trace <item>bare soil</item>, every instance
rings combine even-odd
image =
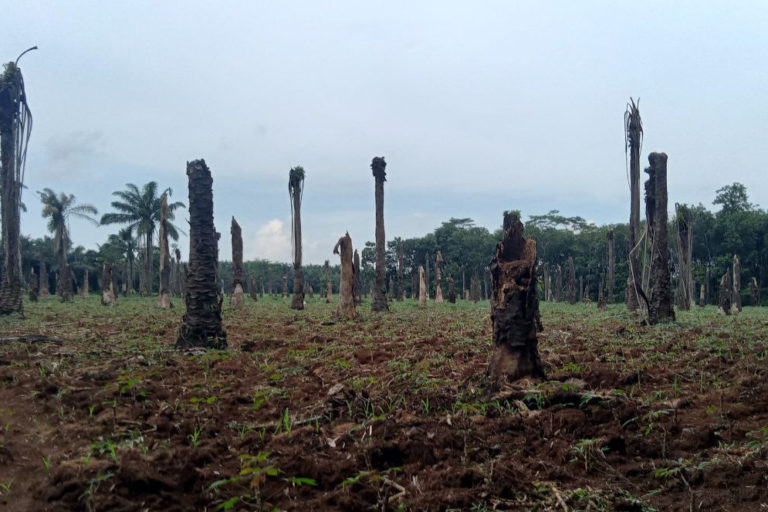
[[[98,298],[77,298],[73,304],[61,304],[53,297],[27,306],[27,318],[0,318],[0,466],[0,509],[11,511],[368,510],[624,510],[767,510],[768,498],[768,314],[760,308],[745,308],[741,315],[721,317],[713,307],[678,313],[678,323],[653,327],[636,326],[618,305],[604,312],[585,306],[542,304],[543,331],[539,345],[548,380],[525,380],[494,390],[484,375],[492,350],[487,304],[432,304],[424,311],[413,300],[391,304],[393,312],[374,315],[364,302],[359,322],[332,321],[333,305],[318,297],[301,312],[290,311],[289,299],[265,297],[257,303],[247,300],[245,311],[224,310],[230,348],[225,352],[180,352],[173,349],[184,308],[177,298],[172,310],[157,310],[154,298],[120,299],[116,308],[100,307]],[[7,339],[38,334],[59,339],[62,343]]]

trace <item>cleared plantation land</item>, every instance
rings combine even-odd
[[[678,313],[678,323],[651,328],[632,325],[620,304],[601,314],[595,307],[540,304],[545,331],[539,336],[542,358],[551,382],[520,381],[517,387],[486,390],[484,375],[492,348],[487,303],[444,304],[419,310],[413,302],[393,303],[392,314],[373,315],[367,302],[360,309],[364,318],[358,323],[331,323],[332,305],[316,297],[303,312],[291,312],[288,299],[248,300],[242,315],[224,307],[230,349],[226,352],[184,353],[173,350],[183,306],[177,298],[171,311],[157,310],[154,298],[120,298],[117,308],[100,307],[97,297],[62,305],[54,297],[26,306],[27,320],[0,318],[2,337],[42,334],[63,342],[0,342],[0,503],[4,510],[368,510],[765,510],[768,501],[768,313],[749,307],[736,317],[720,317],[713,307]]]

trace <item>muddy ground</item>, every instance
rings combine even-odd
[[[316,298],[303,313],[290,312],[288,299],[267,297],[256,303],[248,300],[246,312],[225,311],[229,351],[185,354],[172,350],[183,308],[178,298],[172,311],[157,310],[154,299],[121,299],[115,308],[101,307],[95,297],[61,305],[53,297],[26,306],[27,318],[0,319],[0,483],[0,509],[11,511],[370,510],[624,510],[767,510],[768,499],[768,311],[747,307],[739,317],[720,317],[713,308],[678,313],[677,324],[652,328],[636,326],[617,305],[602,314],[593,307],[542,304],[543,331],[539,344],[550,381],[522,381],[502,389],[490,389],[483,377],[492,348],[487,304],[431,305],[423,312],[410,301],[395,304],[392,313],[374,316],[365,303],[361,322],[333,323],[333,307]],[[30,335],[43,335],[56,340],[36,341]]]

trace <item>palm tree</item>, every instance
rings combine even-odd
[[[128,224],[128,228],[135,232],[137,236],[145,236],[144,276],[143,293],[147,295],[152,294],[152,287],[153,237],[161,216],[162,196],[167,193],[170,197],[172,190],[168,188],[158,194],[158,184],[154,181],[150,181],[143,186],[141,190],[134,184],[130,183],[126,184],[126,190],[113,192],[119,199],[110,204],[117,211],[103,215],[101,219],[101,224]],[[167,220],[174,220],[174,211],[180,207],[185,207],[184,203],[177,201],[168,205],[169,214]],[[168,234],[173,240],[178,240],[178,229],[169,221],[167,224]]]
[[[27,145],[32,127],[32,116],[27,104],[23,77],[18,65],[19,59],[34,47],[25,51],[14,61],[8,62],[0,78],[0,212],[3,254],[2,269],[2,280],[0,284],[0,314],[23,313],[20,241],[20,215],[21,201]]]
[[[304,301],[304,285],[302,267],[302,247],[301,224],[301,203],[303,196],[303,189],[305,174],[303,167],[298,166],[291,169],[289,173],[289,182],[288,186],[291,202],[293,257],[294,274],[293,293],[291,308],[295,310],[302,310]]]
[[[69,230],[68,223],[71,216],[87,220],[98,226],[98,222],[92,215],[98,214],[97,208],[89,204],[76,204],[75,195],[63,193],[58,194],[46,187],[42,192],[38,192],[43,207],[42,216],[48,219],[47,229],[54,235],[54,249],[59,267],[59,280],[57,287],[61,299],[69,299],[71,294],[66,281],[67,263],[67,254],[70,244]]]
[[[375,236],[376,246],[375,269],[376,275],[373,296],[372,311],[377,312],[388,311],[388,306],[386,296],[386,255],[383,204],[384,198],[384,183],[386,180],[386,163],[384,157],[374,157],[371,164],[372,173],[375,179],[375,201],[376,221]]]

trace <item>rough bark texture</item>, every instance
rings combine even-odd
[[[50,296],[49,277],[47,267],[45,261],[41,260],[39,268],[40,268],[40,272],[39,281],[40,279],[39,287],[40,291],[39,295],[42,297],[46,297]]]
[[[759,288],[757,280],[754,276],[750,281],[751,301],[751,306],[759,306]]]
[[[397,300],[402,302],[405,298],[405,290],[403,278],[403,255],[402,240],[398,239],[398,287]]]
[[[615,276],[615,243],[614,232],[611,228],[608,233],[607,238],[608,261],[608,265],[605,294],[606,303],[611,304],[614,302]]]
[[[456,301],[456,295],[455,284],[452,278],[449,281],[448,302],[451,303],[455,303]]]
[[[375,277],[375,284],[373,292],[372,311],[377,312],[389,311],[386,295],[386,244],[384,222],[384,183],[386,180],[386,163],[383,157],[374,157],[371,164],[372,173],[375,179],[375,205],[376,219],[375,236],[376,240]]]
[[[601,311],[605,311],[606,307],[606,299],[604,291],[604,284],[602,278],[599,283],[598,296],[598,309]]]
[[[24,155],[29,134],[30,125],[25,126],[25,119],[29,112],[26,106],[26,99],[22,74],[14,62],[9,62],[6,69],[0,76],[0,217],[3,261],[0,270],[0,316],[17,312],[23,314],[23,285],[20,248],[20,213]]]
[[[732,310],[733,313],[737,313],[742,311],[741,284],[741,268],[740,261],[737,255],[733,255],[733,281]]]
[[[481,300],[481,289],[480,278],[476,275],[472,275],[470,281],[470,297],[472,301],[476,303]]]
[[[161,211],[159,227],[159,282],[158,307],[165,309],[172,309],[171,298],[170,279],[171,275],[170,256],[170,250],[168,240],[168,218],[169,214],[168,203],[168,194],[163,194],[161,205]]]
[[[566,297],[568,302],[572,305],[576,303],[576,285],[575,268],[574,263],[572,257],[569,257],[567,261],[566,276]]]
[[[339,302],[337,310],[337,316],[342,319],[353,320],[356,318],[355,302],[354,293],[353,251],[351,238],[347,232],[344,236],[339,239],[333,250],[334,254],[339,254],[341,263],[339,294]]]
[[[103,265],[102,285],[101,304],[107,306],[116,306],[117,297],[116,292],[113,286],[112,265],[106,261]]]
[[[231,218],[231,238],[233,278],[232,286],[233,290],[231,298],[231,306],[236,309],[242,309],[245,305],[245,296],[244,292],[245,278],[243,259],[243,244],[241,228],[234,217]]]
[[[695,293],[692,272],[692,247],[693,241],[692,216],[690,210],[683,205],[676,205],[677,236],[678,246],[678,272],[677,305],[680,310],[690,310],[691,305],[695,302]]]
[[[425,271],[423,266],[419,266],[419,306],[422,308],[426,306],[427,299]]]
[[[38,302],[39,283],[39,279],[34,270],[34,268],[30,268],[29,285],[29,300],[32,302]]]
[[[516,213],[506,213],[504,217],[504,227],[502,239],[497,245],[490,269],[492,278],[491,317],[493,328],[493,340],[496,348],[489,366],[489,376],[496,382],[504,379],[512,381],[527,376],[545,378],[538,351],[537,331],[538,301],[536,290],[536,243],[532,239],[524,240],[523,235],[523,226]]]
[[[86,268],[84,271],[83,280],[83,286],[81,291],[81,295],[86,298],[89,297],[89,272]]]
[[[649,302],[648,320],[651,325],[667,321],[673,321],[675,317],[672,301],[672,291],[669,264],[669,254],[667,230],[667,155],[663,153],[650,153],[649,158],[650,167],[645,170],[650,175],[648,180],[653,191],[653,214],[652,245],[650,278],[651,294]]]
[[[442,303],[444,299],[443,298],[441,278],[442,268],[443,259],[442,258],[441,251],[438,251],[436,256],[435,269],[435,288],[436,286],[435,301],[437,303]]]
[[[291,309],[296,310],[304,310],[304,283],[302,265],[302,237],[301,214],[301,203],[303,196],[304,172],[303,168],[299,167],[295,167],[290,170],[289,177],[289,195],[291,200],[292,216],[293,269],[294,267],[293,287],[293,291],[291,303]]]
[[[355,305],[359,305],[362,299],[361,292],[360,260],[359,254],[357,249],[355,249],[353,257],[353,294]]]
[[[625,114],[625,143],[630,155],[630,185],[631,203],[628,244],[629,258],[628,289],[625,297],[628,310],[634,313],[638,308],[638,293],[636,289],[636,282],[641,279],[642,271],[640,267],[639,250],[640,222],[640,149],[642,144],[643,132],[642,122],[638,106],[632,100]]]
[[[71,268],[70,264],[64,263],[59,270],[58,289],[57,291],[60,298],[61,302],[73,301],[73,290]]]
[[[562,267],[557,264],[555,276],[555,280],[554,297],[556,302],[561,302],[562,300],[563,283],[562,282]]]
[[[722,277],[720,281],[719,295],[718,308],[718,312],[725,315],[731,315],[731,303],[732,285],[730,273],[726,272]]]
[[[222,327],[221,316],[221,300],[217,288],[218,234],[214,228],[212,182],[211,173],[203,160],[196,160],[187,164],[187,170],[189,193],[189,237],[190,241],[189,266],[186,277],[186,289],[185,298],[186,308],[176,346],[180,348],[200,347],[204,348],[225,349],[227,345],[225,332]]]
[[[257,289],[256,282],[253,276],[249,274],[249,295],[252,300],[257,301],[258,299],[258,294]]]

